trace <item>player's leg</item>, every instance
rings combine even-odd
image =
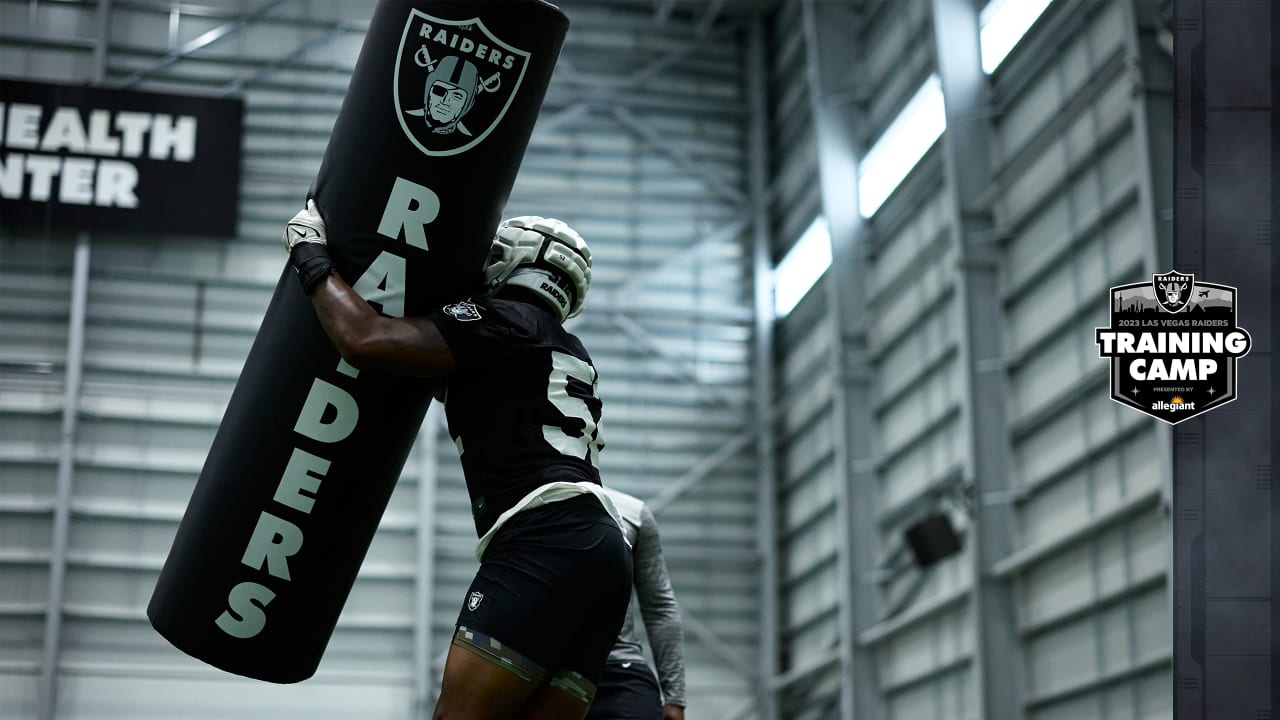
[[[519,720],[584,720],[591,704],[589,700],[585,700],[577,693],[573,693],[562,687],[545,684],[537,689],[515,717]]]
[[[609,653],[617,639],[630,601],[632,580],[632,559],[620,529],[611,521],[591,523],[582,533],[582,544],[591,550],[562,589],[561,600],[578,620],[578,627],[555,672],[545,686],[536,691],[518,716],[523,720],[557,720],[561,718],[584,719],[597,693],[596,686]]]
[[[562,501],[517,514],[501,529],[489,545],[461,609],[438,706],[440,720],[469,720],[473,717],[485,719],[511,717],[552,677],[549,668],[558,667],[567,650],[577,643],[584,622],[594,622],[590,605],[595,589],[580,598],[577,594],[596,569],[600,543],[621,542],[621,532],[592,496]],[[484,671],[477,680],[466,674],[486,664],[520,682]],[[581,717],[570,711],[555,718]],[[624,592],[630,593],[629,574]],[[602,528],[598,514],[608,525]],[[578,700],[584,712],[587,703]]]
[[[545,630],[555,624],[546,618],[550,602],[528,577],[536,563],[520,561],[529,559],[527,548],[522,558],[518,550],[523,549],[504,542],[501,532],[488,551],[464,598],[449,651],[434,720],[505,720],[513,717],[537,689],[549,679],[548,665],[557,662],[561,651],[555,644],[555,636]]]
[[[495,641],[460,627],[449,650],[440,694],[432,720],[504,720],[514,717],[516,713],[543,684],[546,672],[520,671],[519,663],[508,666],[502,660],[503,656],[512,654]]]

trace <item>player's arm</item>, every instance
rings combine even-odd
[[[310,297],[322,326],[342,357],[356,368],[394,374],[435,377],[449,375],[455,368],[454,360],[446,342],[434,324],[426,318],[388,318],[380,315],[341,278],[328,255],[324,223],[313,200],[308,200],[307,207],[291,219],[285,229],[284,242],[304,290]]]
[[[683,653],[683,629],[680,611],[671,586],[662,552],[657,523],[648,506],[641,509],[641,521],[633,548],[634,584],[664,698],[664,720],[682,720],[685,703],[685,665]]]

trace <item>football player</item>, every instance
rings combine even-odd
[[[435,720],[497,720],[507,718],[581,719],[594,697],[596,680],[621,627],[631,593],[632,561],[615,507],[603,491],[596,462],[603,443],[596,371],[583,344],[563,327],[564,320],[581,312],[590,281],[591,253],[578,233],[561,221],[531,216],[508,219],[498,229],[483,267],[488,289],[419,317],[389,318],[379,315],[341,278],[328,254],[324,221],[313,199],[284,229],[285,247],[325,331],[345,361],[362,370],[445,379],[444,399],[449,431],[459,451],[472,506],[481,564],[463,602],[448,653]]]
[[[653,653],[657,674],[646,663],[633,621],[633,614],[628,610],[622,630],[601,674],[595,699],[587,715],[587,720],[684,720],[685,694],[685,671],[681,614],[672,589],[663,557],[657,523],[652,513],[642,500],[612,488],[605,488],[623,521],[623,531],[632,548],[635,595]]]

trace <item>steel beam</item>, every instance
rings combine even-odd
[[[842,678],[838,702],[840,719],[878,720],[886,715],[878,682],[874,650],[856,644],[857,628],[873,626],[879,615],[878,591],[864,579],[877,567],[878,541],[875,520],[876,479],[873,468],[863,463],[854,468],[854,459],[873,456],[872,396],[868,373],[869,357],[863,326],[868,282],[866,267],[867,230],[857,210],[857,167],[860,149],[853,144],[860,135],[855,107],[831,99],[843,91],[860,60],[847,36],[858,23],[850,5],[804,0],[802,21],[806,42],[806,71],[817,152],[822,208],[830,230],[833,259],[824,282],[828,305],[826,319],[832,338],[830,363],[835,382],[832,406],[832,424],[836,490],[839,659]]]
[[[580,119],[591,112],[592,106],[586,102],[574,102],[548,115],[540,115],[530,140],[530,146],[536,146],[545,140],[549,134],[557,130],[560,126]]]
[[[632,112],[622,107],[611,107],[608,113],[619,125],[663,155],[667,156],[675,165],[694,177],[702,180],[709,190],[734,207],[745,205],[745,195],[717,174],[697,162],[686,152],[674,145]]]
[[[662,491],[646,502],[652,513],[657,514],[686,491],[700,483],[722,464],[744,449],[756,436],[756,428],[748,427],[725,443],[714,452],[706,457],[677,480],[664,487]]]
[[[150,66],[134,72],[118,83],[119,88],[128,88],[136,84],[149,75],[167,67],[203,48],[209,46],[242,29],[275,11],[293,0],[272,0],[258,9],[235,18],[196,37],[171,51]]]
[[[624,299],[643,284],[647,279],[658,276],[665,269],[687,264],[703,251],[729,239],[736,237],[747,229],[755,220],[753,216],[740,215],[702,238],[678,251],[667,255],[664,259],[650,267],[638,270],[631,274],[628,280],[616,289],[610,291],[611,296],[618,299]],[[771,281],[767,276],[765,279],[771,290]],[[753,210],[758,207],[753,201]]]
[[[169,8],[168,29],[168,38],[167,47],[171,50],[176,47],[179,34],[182,11],[179,4],[175,3]]]
[[[431,662],[433,656],[432,639],[433,631],[432,616],[435,588],[435,545],[436,495],[439,475],[438,446],[443,405],[432,402],[421,426],[417,440],[419,456],[418,461],[417,564],[415,576],[414,669],[414,716],[420,720],[429,720],[433,712],[436,674]]]
[[[727,24],[709,36],[692,39],[681,48],[667,54],[649,63],[622,79],[621,85],[605,80],[605,86],[615,91],[622,88],[635,87],[643,84],[693,55],[710,42],[721,39],[738,29],[738,24]]]
[[[1135,91],[1131,108],[1132,124],[1138,161],[1138,184],[1142,223],[1149,240],[1144,251],[1144,264],[1147,275],[1167,272],[1173,268],[1173,198],[1174,174],[1171,153],[1167,152],[1173,137],[1173,59],[1162,47],[1159,37],[1161,28],[1158,4],[1136,0],[1125,0],[1125,49]],[[1161,485],[1161,507],[1166,522],[1170,524],[1173,502],[1173,427],[1153,420],[1159,476],[1164,478]],[[1167,592],[1170,623],[1175,615],[1173,601],[1175,594],[1172,570],[1167,573]],[[1167,568],[1173,569],[1174,542],[1169,531],[1166,555]]]
[[[625,97],[626,92],[644,84],[650,79],[693,55],[708,43],[736,31],[738,26],[735,22],[718,28],[707,36],[691,39],[681,46],[646,64],[623,78],[611,77],[595,77],[583,75],[570,61],[561,58],[556,70],[565,70],[563,80],[570,85],[589,88],[561,101],[561,109],[557,115],[574,116],[579,115],[593,107],[606,107],[618,104],[618,100]],[[552,129],[561,122],[556,116],[552,116],[553,122],[545,123]],[[544,122],[535,127],[535,137]],[[549,96],[548,101],[555,101],[553,96]]]
[[[959,359],[963,383],[960,420],[969,449],[964,460],[964,475],[981,497],[1009,491],[1006,373],[983,371],[983,367],[1004,357],[1000,329],[1004,325],[999,287],[1000,244],[983,239],[992,237],[995,225],[989,202],[984,202],[982,192],[995,178],[990,162],[989,85],[981,67],[978,11],[972,0],[931,0],[938,71],[946,103],[947,127],[942,139],[952,237],[958,256],[956,286],[962,332],[958,333]],[[993,565],[1008,555],[1014,545],[1014,515],[1010,503],[976,503],[969,539],[972,572],[970,608],[974,633],[974,666],[978,716],[991,720],[1021,720],[1024,716],[1023,652],[1016,624],[1016,601],[1010,581],[993,573]]]
[[[706,647],[726,662],[742,677],[748,681],[753,683],[757,681],[756,668],[725,642],[712,630],[698,618],[682,608],[683,626]]]
[[[623,333],[628,339],[647,352],[660,359],[681,378],[693,385],[695,389],[711,401],[729,408],[738,408],[742,406],[741,402],[721,387],[702,383],[698,377],[696,369],[689,364],[666,349],[632,318],[622,313],[613,313],[608,316],[608,321]]]
[[[99,0],[96,17],[97,29],[97,41],[94,46],[91,84],[100,85],[104,83],[107,59],[107,54],[110,44],[110,36],[112,9],[112,0]]]
[[[53,530],[48,599],[42,652],[40,695],[40,720],[53,720],[56,716],[58,665],[61,642],[61,631],[70,526],[71,504],[75,465],[75,443],[78,430],[79,410],[84,359],[85,324],[91,241],[88,232],[80,232],[77,237],[75,248],[63,402],[53,519]]]
[[[327,45],[340,36],[352,29],[347,22],[338,22],[326,32],[304,43],[288,54],[261,67],[253,72],[244,74],[224,85],[221,91],[223,95],[231,95],[241,92],[246,87],[256,83],[270,76],[286,65],[296,61],[315,49]]]
[[[40,670],[39,701],[40,720],[54,720],[57,713],[57,689],[72,499],[75,465],[75,445],[77,436],[84,361],[84,349],[91,248],[91,236],[82,230],[77,236],[74,254],[59,450],[55,489],[49,582]],[[101,85],[105,76],[107,52],[110,44],[111,0],[99,0],[96,17],[98,42],[94,49],[91,85]]]
[[[777,675],[779,659],[779,596],[777,492],[777,463],[772,404],[775,392],[773,270],[768,209],[768,178],[769,146],[766,123],[768,100],[768,75],[764,20],[757,16],[747,29],[747,96],[750,109],[748,128],[748,173],[751,214],[753,287],[755,326],[753,341],[753,393],[752,420],[756,442],[756,488],[757,494],[756,543],[760,556],[760,636],[757,655],[758,672],[763,681],[757,685],[758,719],[778,720],[777,689],[767,681]],[[708,23],[713,19],[712,9],[708,9]]]

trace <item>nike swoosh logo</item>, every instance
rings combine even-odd
[[[631,662],[626,662],[621,664],[621,667],[625,669],[630,668],[632,664]]]

